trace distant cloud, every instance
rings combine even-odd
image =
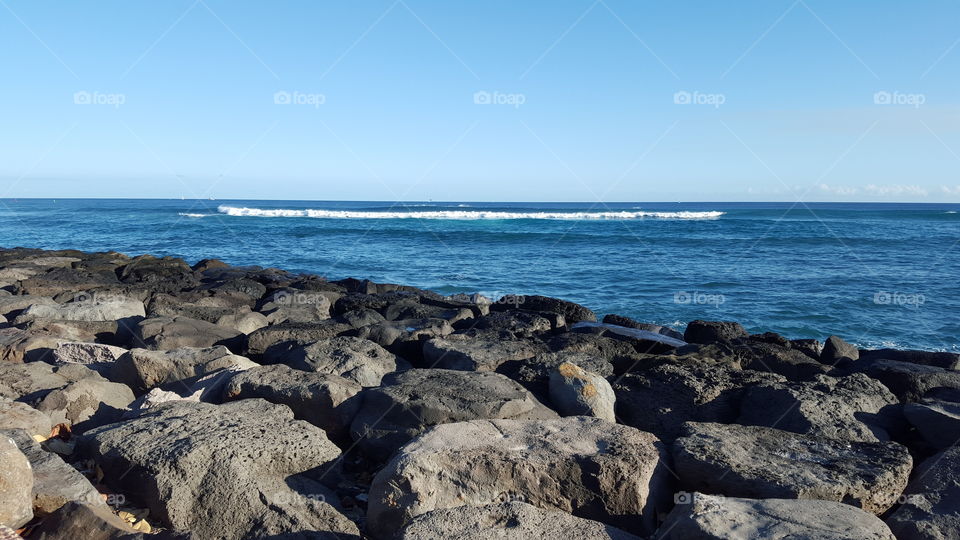
[[[941,185],[940,188],[941,191],[946,194],[956,195],[960,195],[960,185],[952,187],[944,185]]]
[[[821,183],[819,186],[820,190],[823,191],[838,195],[852,195],[858,193],[859,189],[855,187],[845,186],[832,186],[825,184]]]
[[[866,192],[876,195],[884,196],[893,195],[912,195],[927,196],[929,193],[927,189],[917,185],[878,185],[870,184],[864,188]]]

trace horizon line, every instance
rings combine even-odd
[[[679,201],[663,200],[575,201],[535,201],[531,200],[489,201],[458,199],[435,200],[431,199],[414,199],[402,201],[386,199],[282,199],[260,198],[186,198],[164,197],[0,197],[0,201],[21,200],[41,201],[74,200],[105,201],[111,200],[122,201],[236,201],[293,202],[358,202],[402,204],[409,203],[467,203],[490,204],[505,203],[514,204],[518,203],[531,204],[641,204],[645,203],[666,204],[794,204],[800,206],[807,204],[892,204],[939,205],[960,204],[960,201],[952,202],[889,201],[850,200],[808,201],[770,200],[744,200],[740,201],[728,200],[683,200]]]

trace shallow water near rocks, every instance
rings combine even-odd
[[[682,330],[684,322],[698,318],[737,320],[752,332],[775,331],[791,338],[817,338],[835,334],[864,347],[892,347],[958,351],[960,330],[960,246],[959,204],[731,203],[435,203],[161,200],[3,200],[0,205],[0,246],[175,255],[194,261],[216,257],[232,264],[271,266],[338,279],[349,276],[418,286],[444,293],[481,292],[491,296],[539,294],[580,302],[600,314],[617,313]]]

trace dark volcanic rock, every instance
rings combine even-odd
[[[532,358],[504,362],[497,368],[497,372],[507,376],[525,387],[538,399],[544,402],[549,402],[549,383],[551,374],[561,365],[568,362],[572,363],[592,373],[604,378],[612,376],[614,371],[612,364],[604,358],[582,353],[559,352],[538,354]]]
[[[389,373],[411,369],[408,363],[371,341],[354,337],[341,336],[294,348],[280,359],[280,362],[300,370],[336,375],[353,381],[365,387],[375,387],[380,385],[383,377]]]
[[[892,391],[902,402],[911,402],[920,401],[928,392],[939,389],[955,389],[960,390],[960,371],[948,370],[941,368],[912,363],[889,360],[877,360],[866,366],[866,373],[871,377],[880,381]]]
[[[651,534],[656,526],[656,513],[665,508],[671,494],[663,446],[653,435],[624,426],[589,417],[572,417],[545,421],[501,420],[479,420],[437,426],[404,447],[377,475],[371,487],[367,529],[376,538],[388,538],[417,516],[438,509],[485,505],[500,502],[507,496],[542,508],[566,511],[578,517],[600,521],[637,534]]]
[[[750,360],[743,364],[743,368],[780,374],[791,380],[798,381],[807,381],[814,380],[816,376],[825,374],[829,371],[829,367],[801,352],[781,345],[753,341],[738,347]]]
[[[362,395],[362,404],[350,430],[360,449],[375,459],[385,461],[396,449],[405,444],[429,427],[440,424],[479,419],[541,419],[556,418],[557,414],[542,404],[519,384],[499,374],[435,369],[416,369],[385,377],[382,387],[366,390]]]
[[[495,371],[502,363],[509,361],[529,359],[548,350],[542,342],[530,339],[512,340],[501,340],[489,338],[482,338],[459,334],[454,334],[443,338],[436,338],[425,342],[423,348],[424,364],[428,367],[469,371]]]
[[[169,350],[187,347],[203,348],[223,345],[240,353],[244,347],[244,335],[236,330],[204,321],[177,316],[172,318],[162,317],[147,319],[138,324],[134,338],[134,346],[158,350]]]
[[[229,369],[249,369],[258,365],[244,357],[234,355],[223,346],[207,348],[182,348],[165,351],[154,351],[143,349],[132,349],[115,362],[110,373],[110,379],[127,385],[139,394],[154,388],[180,382],[178,390],[186,389],[197,379],[220,370]]]
[[[601,322],[608,324],[654,332],[677,339],[684,340],[684,334],[667,327],[649,323],[643,323],[627,317],[613,314],[606,314]]]
[[[929,458],[918,466],[913,478],[904,492],[904,503],[890,515],[886,522],[899,540],[935,540],[956,539],[960,533],[960,447],[954,446]]]
[[[837,336],[829,336],[825,342],[820,357],[820,361],[825,364],[831,366],[838,366],[842,367],[858,360],[861,354],[858,349]]]
[[[248,351],[251,356],[256,358],[264,355],[270,347],[289,341],[293,341],[302,345],[338,336],[355,329],[350,324],[336,319],[329,319],[324,321],[308,323],[285,322],[259,329],[248,336]]]
[[[146,504],[153,516],[171,528],[191,531],[200,538],[234,539],[245,538],[265,538],[302,531],[330,532],[358,536],[357,526],[338,511],[336,497],[309,475],[339,456],[339,449],[329,441],[322,430],[306,422],[294,420],[290,409],[258,399],[249,399],[220,405],[179,401],[161,404],[126,422],[105,426],[89,432],[81,441],[82,452],[98,461],[112,487]]]
[[[673,443],[674,470],[680,478],[681,489],[735,497],[762,498],[819,499],[848,503],[875,514],[883,513],[894,504],[906,485],[913,461],[906,448],[894,442],[876,443],[848,442],[792,433],[772,428],[704,423],[687,423],[684,428],[684,435]]]
[[[903,410],[904,415],[911,424],[916,427],[926,441],[936,448],[942,449],[954,446],[960,443],[960,403],[940,400],[927,399],[919,403],[908,403],[904,405]]]
[[[859,356],[861,362],[869,363],[878,360],[891,360],[901,362],[905,362],[954,370],[960,369],[960,354],[955,353],[908,350],[881,349],[877,350],[861,350]]]
[[[747,337],[747,333],[743,326],[736,322],[724,321],[712,321],[697,320],[689,322],[684,334],[684,342],[704,344],[720,341],[729,341]]]
[[[524,311],[547,312],[562,315],[567,323],[571,324],[582,321],[596,322],[597,318],[594,312],[584,306],[568,301],[549,297],[534,295],[515,296],[516,302],[502,302],[491,305],[491,311],[503,311],[516,308]]]

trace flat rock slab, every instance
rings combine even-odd
[[[909,403],[904,405],[903,412],[908,421],[917,428],[927,442],[937,448],[947,448],[960,443],[960,403],[933,399],[918,403]]]
[[[261,538],[300,531],[332,532],[358,536],[356,525],[336,510],[336,497],[305,473],[322,467],[339,456],[340,450],[329,441],[322,430],[306,422],[294,420],[289,408],[258,399],[248,399],[222,405],[177,401],[160,404],[127,421],[102,427],[87,433],[81,440],[82,451],[96,461],[104,471],[106,481],[119,492],[146,504],[154,517],[167,526],[180,530],[191,530],[197,537],[222,539]]]
[[[182,381],[188,381],[182,386],[182,390],[189,390],[193,379],[224,369],[248,369],[259,365],[246,358],[232,354],[226,347],[199,348],[187,347],[163,351],[156,351],[144,349],[132,349],[113,364],[110,375],[111,380],[126,384],[139,394],[154,388]]]
[[[960,447],[954,446],[929,458],[918,466],[913,478],[903,494],[903,504],[887,518],[887,523],[899,540],[936,540],[955,539],[960,537]]]
[[[912,466],[912,459],[906,448],[894,442],[876,443],[849,442],[787,432],[773,428],[705,423],[689,423],[684,426],[684,435],[673,443],[675,470],[684,489],[736,497],[814,499],[838,501],[859,507],[874,514],[880,514],[892,506],[906,485]]]
[[[423,351],[425,365],[436,368],[469,371],[494,371],[504,362],[531,358],[548,350],[542,342],[531,340],[508,341],[496,339],[486,339],[463,335],[452,335],[445,338],[438,338],[427,341],[424,345]]]
[[[282,358],[282,362],[296,369],[336,375],[353,381],[364,387],[375,387],[380,385],[384,376],[393,372],[410,368],[408,363],[374,342],[360,338],[343,336],[315,342],[302,347],[294,348]]]
[[[852,506],[832,501],[784,499],[755,499],[735,498],[695,493],[685,493],[661,526],[657,539],[664,540],[762,539],[845,540],[896,540],[887,525],[877,517]]]
[[[465,506],[435,510],[415,517],[399,534],[399,540],[446,540],[452,538],[463,540],[525,540],[537,538],[549,538],[573,540],[641,540],[638,536],[599,522],[579,518],[563,511],[541,508],[521,502],[507,502],[482,506]]]
[[[203,348],[219,345],[229,345],[237,348],[245,335],[234,329],[203,321],[179,316],[177,317],[159,317],[147,319],[139,323],[135,329],[134,344],[140,347],[156,350],[169,350],[186,347]]]
[[[24,310],[14,321],[18,324],[39,320],[94,321],[113,321],[138,317],[145,317],[146,313],[143,302],[136,300],[116,300],[114,301],[87,301],[73,302],[59,305],[43,304],[34,304]]]
[[[564,511],[579,517],[603,522],[636,534],[651,534],[655,527],[657,511],[664,509],[670,498],[669,475],[663,462],[663,446],[653,435],[591,417],[571,417],[545,421],[479,420],[437,426],[402,448],[375,478],[370,489],[367,530],[376,538],[388,538],[416,516],[438,509],[486,505],[509,500],[521,500],[538,507]]]
[[[431,426],[440,424],[480,419],[546,419],[559,417],[556,413],[541,403],[519,384],[497,373],[431,369],[415,369],[386,377],[382,387],[366,390],[362,395],[362,403],[351,427],[352,436],[364,454],[384,462],[400,447]]]

